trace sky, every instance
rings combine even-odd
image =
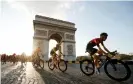
[[[133,52],[133,1],[75,1],[77,0],[69,1],[46,1],[40,0],[42,1],[30,0],[3,0],[0,5],[1,9],[0,10],[0,15],[1,15],[0,19],[0,23],[2,23],[0,29],[0,54],[3,53],[11,54],[15,52],[15,53],[19,54],[23,52],[24,52],[29,55],[32,51],[33,36],[34,32],[33,27],[33,20],[35,19],[35,15],[40,15],[54,18],[72,22],[75,23],[75,26],[77,29],[75,36],[76,38],[76,56],[85,55],[85,49],[87,44],[91,39],[99,37],[100,33],[103,32],[107,32],[109,36],[108,37],[106,41],[104,43],[107,48],[111,51],[116,50],[121,53],[129,53]],[[55,45],[51,45],[51,47],[53,46]]]

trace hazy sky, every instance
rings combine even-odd
[[[111,51],[113,50],[117,50],[122,53],[128,53],[133,52],[133,3],[132,1],[128,2],[122,1],[123,2],[111,1],[113,2],[93,1],[95,2],[89,1],[80,2],[75,1],[67,2],[65,1],[61,2],[49,1],[51,2],[41,1],[25,1],[21,1],[15,2],[15,0],[6,0],[2,2],[1,1],[0,7],[1,5],[1,16],[0,23],[2,23],[0,29],[0,53],[8,53],[10,54],[14,52],[18,53],[26,52],[27,54],[31,53],[32,49],[33,26],[33,22],[32,22],[36,14],[51,17],[68,21],[72,22],[76,24],[77,31],[76,32],[76,54],[79,55],[84,55],[85,53],[86,44],[92,39],[98,37],[101,32],[107,32],[109,35],[107,40],[105,44]]]

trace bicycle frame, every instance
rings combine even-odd
[[[102,63],[98,69],[99,69],[103,66],[104,66],[105,63],[111,59],[111,58],[106,56],[105,62],[104,60],[103,62],[101,58],[100,61]],[[94,63],[94,59],[92,55],[91,58],[93,63]],[[114,65],[111,63],[112,67],[115,69],[116,69]],[[105,56],[104,54],[103,56]],[[95,67],[95,64],[94,65]]]
[[[54,59],[53,65],[56,67],[59,67],[55,64],[58,64],[60,62],[61,58],[61,56],[56,55]],[[63,56],[64,56],[64,55],[63,54]]]
[[[100,56],[100,63],[101,61],[100,65],[99,69],[98,67],[96,71],[95,67],[93,54],[92,56],[90,53],[89,57],[90,55],[91,59],[85,59],[80,62],[80,68],[83,73],[88,76],[92,75],[96,72],[98,71],[100,74],[100,69],[103,65],[104,66],[104,70],[107,76],[112,79],[118,81],[124,81],[130,78],[131,74],[131,71],[128,65],[129,64],[127,64],[121,60],[116,58],[112,58],[114,57],[118,54],[117,51],[112,52],[108,53],[105,55]],[[120,69],[122,68],[120,67],[117,68],[117,65],[123,66],[124,70],[127,70],[125,71],[122,70],[122,73],[119,73],[123,75],[123,76],[116,74],[118,76],[114,76],[116,71],[119,70],[117,71],[121,71]],[[102,58],[102,56],[106,56],[106,58]],[[113,70],[114,72],[113,74],[112,72]],[[88,71],[91,70],[91,72]],[[90,65],[92,66],[89,66]],[[110,72],[111,71],[111,74]]]
[[[55,58],[55,59],[57,63],[60,61],[60,58],[57,54]],[[54,61],[54,65],[57,65],[55,63]]]

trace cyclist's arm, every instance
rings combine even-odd
[[[61,51],[61,47],[59,48],[59,52],[62,56],[63,54]]]
[[[106,52],[102,50],[102,49],[99,44],[97,46],[101,52],[102,51],[105,55],[106,53]]]
[[[101,43],[104,49],[109,53],[111,52],[105,47],[106,46],[102,43],[104,42]]]
[[[56,54],[56,50],[55,47],[52,49],[55,54]]]
[[[62,54],[63,56],[63,54],[60,50],[60,54]]]

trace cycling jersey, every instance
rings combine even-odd
[[[103,42],[100,38],[96,38],[94,39],[93,39],[89,42],[92,46],[93,47],[97,45],[98,45]]]
[[[50,54],[56,54],[56,51],[59,50],[55,47],[51,50]]]
[[[98,45],[103,42],[100,38],[96,38],[94,39],[93,39],[87,44],[86,49],[87,52],[90,52],[91,55],[95,54],[98,50],[96,48],[92,48],[97,45]]]

